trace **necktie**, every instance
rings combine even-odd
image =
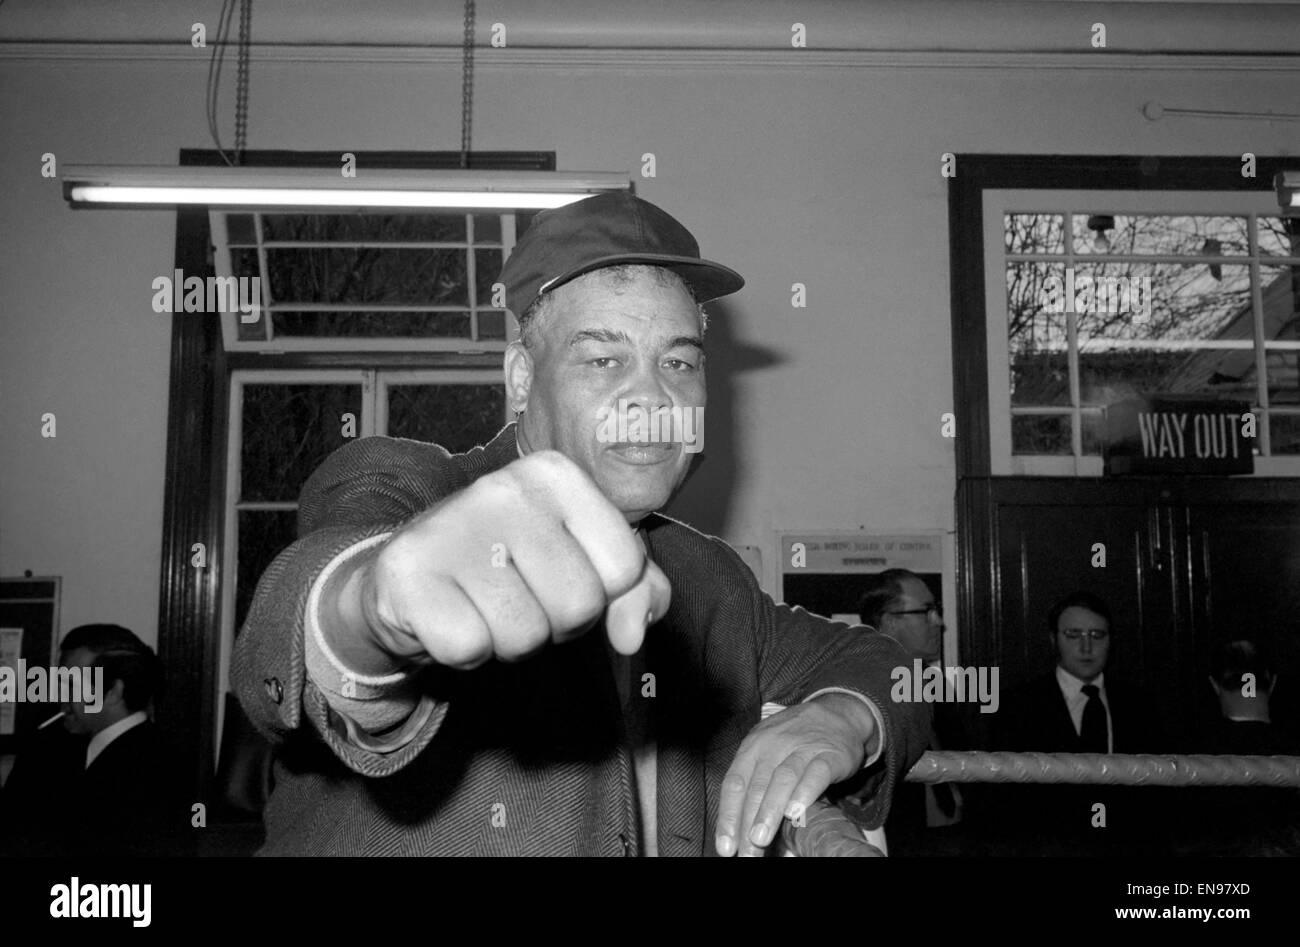
[[[1107,711],[1100,697],[1099,687],[1092,684],[1086,684],[1081,689],[1088,699],[1083,712],[1080,736],[1083,752],[1107,753],[1109,748]]]

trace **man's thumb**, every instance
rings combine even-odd
[[[610,602],[607,608],[605,622],[608,637],[615,650],[624,655],[632,655],[640,649],[648,626],[661,619],[667,611],[671,602],[671,586],[663,572],[653,561],[647,558],[644,572],[638,582],[624,594]]]

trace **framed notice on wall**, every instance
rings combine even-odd
[[[883,534],[844,531],[820,533],[780,533],[779,599],[833,619],[856,624],[859,620],[856,607],[866,588],[868,577],[893,568],[904,568],[916,573],[930,588],[938,602],[943,600],[946,535],[942,532],[895,533]]]
[[[57,656],[60,586],[59,577],[0,578],[0,666],[10,669],[4,675],[20,689],[26,682],[19,677],[20,669],[53,666]],[[14,699],[0,701],[0,754],[13,753],[20,737],[34,730],[39,723],[58,712],[58,708],[48,703],[30,703]]]

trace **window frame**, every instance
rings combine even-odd
[[[1070,324],[1071,405],[1012,408],[1009,389],[1010,363],[1007,340],[1006,264],[1010,255],[1004,249],[1004,214],[1112,212],[1127,215],[1233,216],[1249,218],[1250,251],[1223,264],[1248,268],[1251,282],[1252,336],[1258,385],[1251,410],[1261,410],[1260,445],[1264,452],[1255,456],[1253,477],[1300,476],[1300,455],[1268,455],[1269,415],[1300,415],[1300,407],[1267,404],[1266,341],[1263,335],[1261,265],[1300,266],[1295,257],[1260,257],[1257,244],[1256,218],[1281,216],[1274,193],[1244,194],[1237,192],[1164,191],[1128,196],[1123,191],[999,189],[986,189],[983,208],[984,244],[992,250],[984,258],[990,466],[992,475],[1103,477],[1104,457],[1079,454],[1082,415],[1096,412],[1079,405],[1078,378],[1078,350],[1072,318]],[[1074,455],[1017,455],[1012,453],[1011,422],[1014,415],[1071,416]],[[1064,264],[1116,262],[1169,262],[1172,258],[1160,255],[1050,254],[1061,257]]]
[[[223,345],[227,353],[265,352],[270,353],[329,351],[334,352],[502,352],[517,335],[516,325],[503,308],[466,303],[466,306],[430,305],[300,304],[293,307],[300,311],[342,309],[366,311],[467,312],[471,317],[471,335],[478,335],[478,315],[483,312],[504,312],[506,335],[504,339],[491,339],[452,337],[383,337],[275,336],[273,327],[267,340],[240,339],[238,329],[239,313],[232,308],[220,315]],[[266,279],[268,250],[298,245],[263,240],[261,218],[267,211],[210,208],[208,212],[213,241],[214,265],[219,277],[235,277],[226,218],[238,214],[251,214],[256,220],[256,246],[264,296],[270,293]],[[500,243],[479,244],[475,242],[473,218],[491,211],[438,211],[435,216],[462,216],[466,218],[466,282],[469,295],[474,297],[476,282],[476,250],[501,248],[503,259],[512,252],[516,241],[516,213],[502,210],[498,215],[501,221]],[[392,249],[411,249],[461,247],[459,243],[427,241],[394,241],[383,245]],[[364,241],[333,241],[319,246],[346,248],[367,245]],[[278,304],[273,299],[270,306],[263,305],[264,317],[271,321]],[[305,208],[298,214],[329,213]],[[373,216],[391,216],[393,212],[374,211]]]
[[[243,395],[248,385],[356,385],[360,390],[360,415],[355,439],[388,433],[388,392],[395,385],[475,384],[505,387],[502,370],[470,369],[382,370],[355,368],[350,369],[237,369],[230,372],[225,485],[221,570],[226,579],[222,582],[219,621],[220,646],[214,710],[215,748],[220,748],[224,721],[224,696],[230,689],[230,665],[237,629],[235,625],[239,569],[239,513],[260,511],[298,511],[299,501],[242,501]],[[501,416],[502,427],[510,420],[507,405]]]
[[[220,620],[230,374],[238,369],[501,369],[501,352],[405,351],[225,352],[219,320],[174,312],[171,322],[170,370],[160,578],[158,651],[169,686],[158,703],[156,718],[176,742],[191,752],[182,778],[195,799],[213,795],[217,753],[216,718],[221,652]],[[181,207],[177,209],[173,269],[204,278],[216,276],[207,207]],[[435,170],[462,168],[461,152],[380,151],[357,154],[369,167]],[[471,152],[465,165],[471,170],[555,171],[555,152]],[[340,150],[308,152],[261,150],[244,152],[243,164],[252,167],[338,167]],[[224,166],[222,155],[212,149],[181,149],[179,166]],[[207,565],[199,569],[191,563],[196,543],[205,546]]]

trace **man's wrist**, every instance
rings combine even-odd
[[[382,648],[364,604],[372,569],[379,547],[375,546],[343,564],[329,579],[321,591],[319,617],[322,635],[328,648],[343,665],[360,675],[380,677],[401,671],[406,664]]]
[[[881,740],[874,715],[867,705],[865,699],[857,695],[838,691],[830,691],[815,696],[812,701],[820,704],[849,723],[853,730],[862,749],[864,759],[870,759],[876,754]]]

